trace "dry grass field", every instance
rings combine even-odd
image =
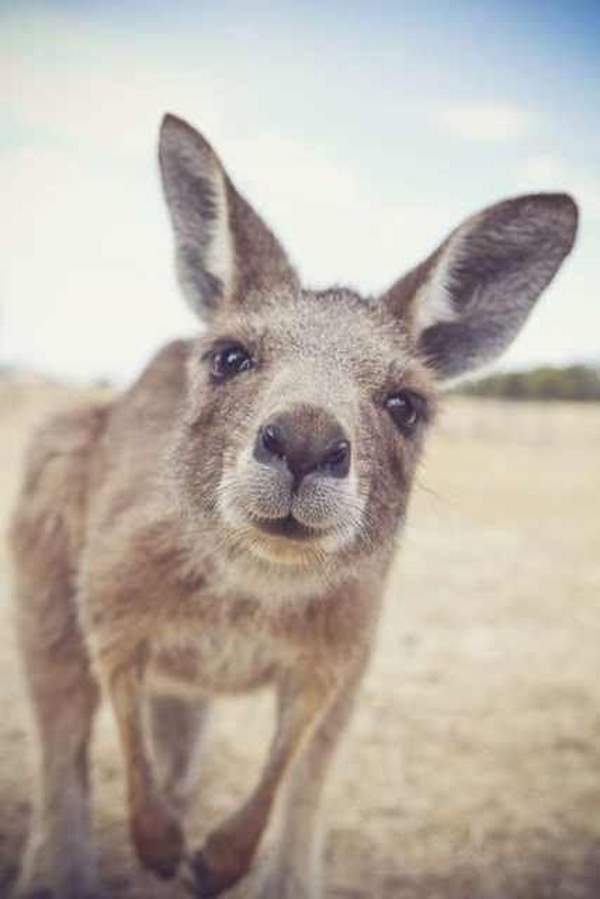
[[[517,405],[452,398],[435,430],[413,500],[412,516],[391,581],[379,649],[363,689],[362,700],[328,792],[327,899],[594,899],[600,895],[600,408],[571,405]],[[0,622],[0,896],[7,893],[25,834],[29,805],[27,720],[11,623],[8,559],[2,548]],[[266,745],[271,709],[268,694],[220,704],[208,740],[203,787],[191,828],[196,840],[244,795],[256,773]],[[182,895],[138,871],[126,838],[120,759],[110,715],[102,712],[94,747],[97,838],[105,880],[114,899],[165,899]],[[23,443],[32,422],[48,409],[72,400],[72,392],[51,386],[0,384],[0,513],[4,523],[16,486]],[[250,879],[234,892],[239,899],[253,895]]]

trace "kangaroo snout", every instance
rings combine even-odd
[[[277,415],[273,417],[259,428],[254,448],[254,458],[260,463],[274,468],[287,470],[293,479],[293,492],[297,491],[303,479],[308,475],[341,479],[346,477],[350,471],[351,444],[342,427],[327,412],[310,407],[303,407],[298,410]]]
[[[220,508],[226,522],[245,533],[249,550],[264,555],[266,539],[270,547],[273,539],[289,538],[297,542],[318,542],[323,551],[334,552],[353,538],[360,523],[363,501],[359,493],[357,477],[352,465],[353,451],[351,429],[339,421],[334,411],[306,400],[288,401],[284,407],[273,408],[270,403],[257,420],[248,445],[241,451],[233,465],[225,471],[220,487]]]

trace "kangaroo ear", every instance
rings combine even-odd
[[[228,303],[243,302],[251,291],[261,292],[296,283],[296,276],[276,238],[231,183],[218,157],[207,141],[187,123],[173,115],[165,115],[160,131],[159,158],[164,192],[175,234],[176,262],[178,277],[187,301],[200,318],[209,321],[220,307]]]
[[[567,194],[535,194],[510,199],[490,207],[468,219],[424,262],[397,282],[382,299],[395,315],[407,316],[412,320],[421,352],[426,361],[442,379],[455,377],[498,356],[518,334],[539,295],[551,281],[574,243],[578,218],[577,206]]]

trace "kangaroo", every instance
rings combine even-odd
[[[40,749],[39,775],[30,833],[14,893],[28,899],[97,899],[102,893],[90,837],[88,742],[102,692],[112,703],[124,758],[131,839],[141,863],[161,878],[180,877],[192,895],[204,899],[224,893],[251,870],[277,799],[276,848],[254,879],[260,899],[317,899],[322,896],[320,800],[327,773],[373,648],[386,576],[406,515],[414,476],[442,383],[496,357],[512,340],[575,242],[578,212],[570,196],[551,192],[510,198],[468,218],[427,258],[376,298],[340,287],[317,291],[304,288],[278,240],[235,187],[210,144],[186,122],[168,114],[162,122],[159,152],[162,181],[175,237],[176,264],[183,293],[205,326],[197,337],[172,343],[158,353],[132,387],[114,401],[91,403],[44,423],[31,445],[11,532],[15,560],[18,628]],[[182,821],[194,787],[194,758],[212,697],[248,691],[271,684],[278,700],[275,731],[262,774],[246,803],[209,834],[201,848],[187,848]]]

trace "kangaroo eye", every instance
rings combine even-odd
[[[231,344],[222,347],[213,353],[211,357],[211,373],[212,379],[216,382],[222,382],[244,371],[246,371],[254,367],[254,361],[248,351],[241,344]]]
[[[397,427],[404,433],[408,433],[412,432],[419,422],[425,418],[427,413],[427,405],[425,399],[419,395],[409,390],[402,390],[387,396],[385,402],[385,406]]]

